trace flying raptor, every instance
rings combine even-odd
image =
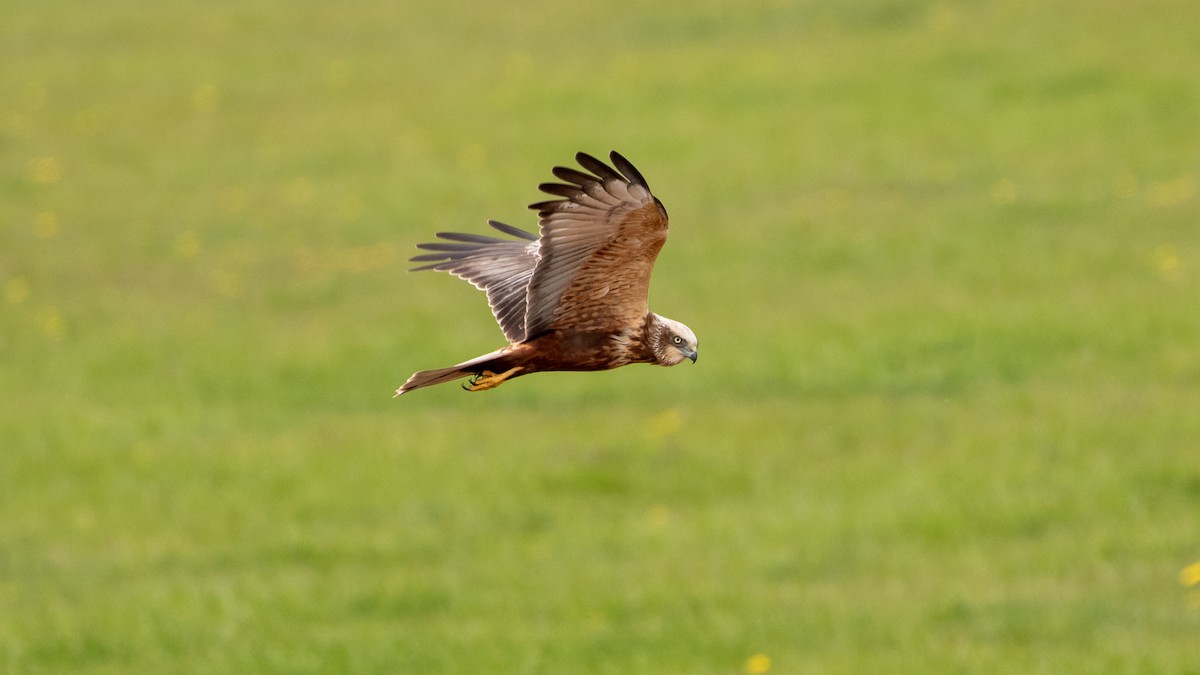
[[[475,392],[493,388],[512,378],[542,371],[583,371],[606,370],[638,362],[669,366],[697,358],[697,338],[688,326],[649,311],[648,290],[654,262],[668,235],[668,214],[638,170],[615,150],[609,154],[613,167],[582,152],[574,157],[586,172],[558,166],[551,171],[562,183],[541,183],[539,190],[559,198],[530,205],[538,212],[540,236],[490,219],[489,225],[512,239],[464,233],[437,233],[444,242],[421,244],[417,247],[431,252],[411,259],[424,265],[413,269],[444,271],[465,280],[486,293],[493,314],[510,345],[448,368],[416,372],[396,392],[397,396],[411,390],[467,377],[464,389]]]

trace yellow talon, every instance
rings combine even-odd
[[[498,386],[523,368],[518,366],[499,374],[486,370],[472,377],[463,387],[465,390],[474,392],[487,390]]]

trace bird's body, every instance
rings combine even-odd
[[[674,365],[685,359],[696,360],[696,336],[687,326],[650,312],[647,298],[651,269],[667,235],[667,213],[650,191],[640,173],[615,151],[610,156],[617,170],[584,153],[576,154],[577,161],[594,175],[556,166],[553,174],[568,183],[541,184],[541,190],[564,198],[531,205],[540,215],[540,237],[496,221],[488,221],[494,228],[517,239],[458,233],[438,233],[439,237],[452,243],[423,244],[419,247],[436,252],[412,258],[427,265],[417,268],[445,271],[466,280],[487,293],[493,313],[510,342],[506,347],[452,367],[415,373],[395,394],[470,376],[465,388],[472,391],[491,389],[509,379],[534,372],[605,370],[635,363]]]

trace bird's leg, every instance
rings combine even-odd
[[[518,366],[501,373],[496,373],[489,370],[485,370],[472,376],[467,383],[463,385],[463,389],[472,392],[488,390],[498,386],[505,381],[521,370],[523,368]]]

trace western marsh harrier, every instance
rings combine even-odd
[[[414,389],[468,377],[464,388],[472,392],[491,389],[512,378],[540,371],[589,371],[610,369],[638,362],[669,366],[697,358],[697,338],[688,326],[648,311],[648,289],[654,262],[667,237],[668,216],[661,202],[653,196],[642,174],[616,151],[609,153],[613,166],[580,152],[575,159],[588,173],[556,166],[552,173],[564,183],[542,183],[538,189],[559,198],[530,205],[539,214],[540,237],[498,221],[488,221],[492,227],[514,239],[459,233],[437,233],[442,242],[418,245],[431,252],[411,259],[425,264],[413,270],[441,270],[463,279],[486,293],[492,312],[510,345],[451,367],[414,373],[396,392],[397,396]]]

